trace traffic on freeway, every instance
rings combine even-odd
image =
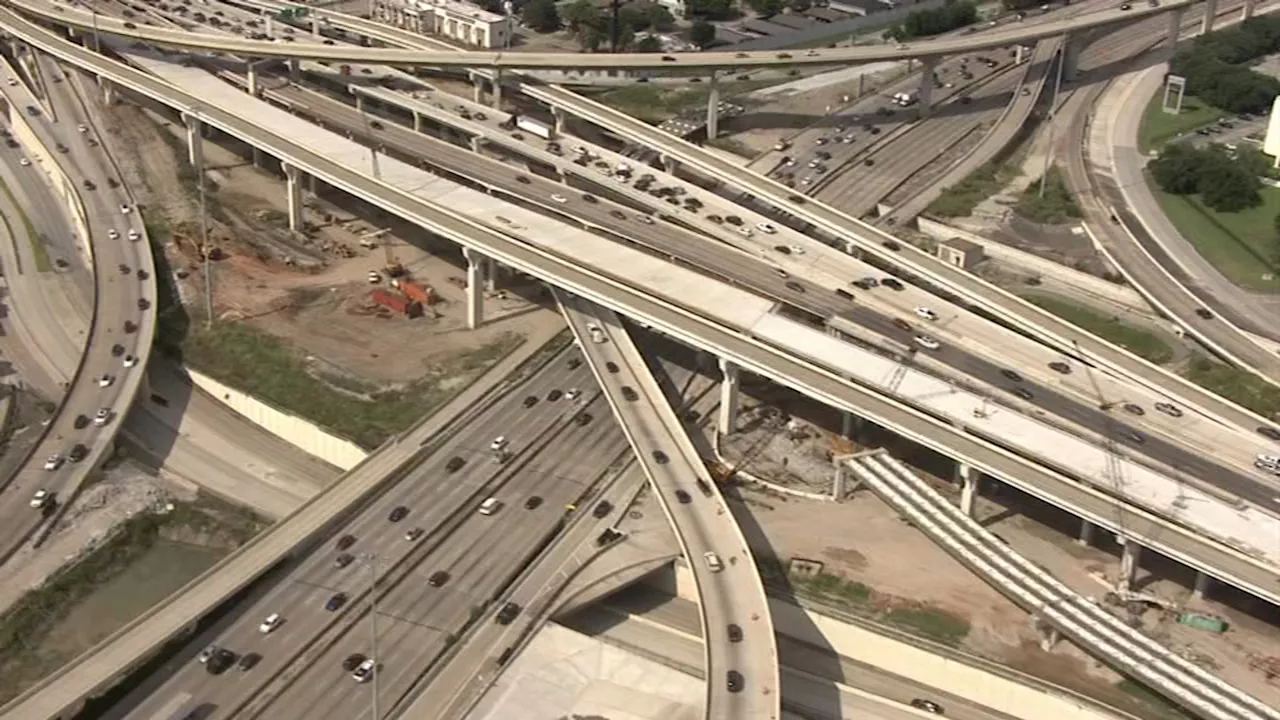
[[[598,510],[593,506],[571,507],[583,497],[595,497],[594,484],[612,476],[625,452],[625,443],[581,360],[569,350],[457,431],[457,435],[342,527],[268,591],[238,609],[234,618],[195,642],[174,662],[173,675],[161,686],[122,703],[113,717],[148,718],[170,697],[183,691],[212,706],[210,718],[232,717],[307,718],[360,716],[368,710],[370,688],[376,686],[384,711],[403,699],[484,607],[499,612],[497,622],[510,622],[521,610],[505,605],[504,590],[545,538],[556,533],[568,514]],[[371,593],[376,596],[377,649],[372,640]],[[372,658],[370,676],[359,680],[351,675]]]

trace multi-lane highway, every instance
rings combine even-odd
[[[610,478],[626,447],[587,371],[571,350],[463,427],[445,447],[433,453],[289,572],[275,587],[239,610],[235,619],[202,638],[172,664],[172,676],[160,686],[147,688],[145,700],[122,704],[118,717],[148,718],[172,696],[185,692],[217,709],[210,717],[277,718],[368,717],[371,684],[358,684],[342,666],[353,653],[374,657],[369,587],[376,577],[377,615],[376,684],[383,714],[393,709],[473,619],[489,617],[503,602],[503,589],[568,514],[567,506],[593,496],[592,485]],[[243,655],[260,654],[253,668],[214,675],[191,656],[210,642]],[[284,617],[279,628],[262,634],[260,622],[275,612]],[[490,496],[502,504],[488,516],[477,511]],[[499,463],[492,445],[499,436],[508,459]],[[392,513],[402,506],[405,517],[392,521]],[[585,504],[576,512],[590,512],[593,505]]]

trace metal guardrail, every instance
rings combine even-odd
[[[910,470],[882,450],[841,460],[853,474],[935,540],[946,550],[1018,604],[1052,623],[1054,627],[1126,674],[1140,680],[1187,707],[1216,720],[1280,720],[1280,712],[1210,675],[1078,594],[1017,553],[927,485]]]

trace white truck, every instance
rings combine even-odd
[[[551,140],[554,134],[554,129],[547,124],[536,119],[521,115],[516,118],[516,128],[537,136],[545,140]]]
[[[892,102],[896,105],[903,107],[908,107],[914,104],[917,100],[917,96],[915,93],[899,92],[892,97]]]

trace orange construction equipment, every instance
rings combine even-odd
[[[371,293],[371,298],[374,302],[400,314],[410,317],[418,317],[423,313],[421,304],[402,295],[381,289],[374,289]]]
[[[433,290],[429,286],[425,287],[412,281],[404,280],[400,280],[398,286],[401,292],[410,299],[419,302],[425,306],[430,306],[435,304],[436,300]]]

